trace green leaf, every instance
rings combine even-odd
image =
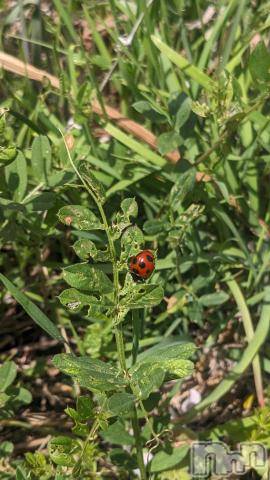
[[[8,441],[4,441],[0,443],[0,458],[9,457],[12,453],[14,450],[14,446],[12,442]]]
[[[147,350],[143,354],[139,355],[137,362],[129,371],[132,384],[135,384],[135,389],[139,389],[138,394],[144,399],[146,399],[152,391],[160,386],[164,379],[166,373],[173,377],[182,378],[191,374],[193,370],[193,363],[187,359],[195,352],[195,344],[184,342],[172,342],[158,345]]]
[[[37,181],[47,183],[51,168],[51,147],[48,139],[46,136],[40,135],[34,139],[32,146],[32,168],[33,174]]]
[[[132,309],[147,307],[151,307],[159,304],[162,300],[164,296],[164,292],[162,287],[152,284],[135,284],[134,281],[125,295],[120,301],[120,305],[126,306],[127,308]]]
[[[165,377],[165,373],[163,368],[154,364],[148,363],[150,364],[143,364],[137,367],[136,369],[130,370],[131,376],[131,383],[133,386],[133,390],[137,397],[144,400],[148,398],[151,393],[155,390],[159,389],[163,382]]]
[[[122,232],[130,226],[131,222],[130,217],[136,217],[138,213],[138,207],[136,202],[134,198],[126,198],[121,202],[121,206],[122,212],[117,212],[116,216],[111,225],[110,230],[114,240],[119,239],[122,234]]]
[[[113,291],[113,287],[112,283],[104,272],[88,264],[83,263],[72,265],[63,269],[63,277],[66,282],[71,286],[82,290],[95,292],[100,293],[109,293]]]
[[[93,167],[90,163],[86,161],[82,161],[79,165],[79,172],[82,177],[95,196],[101,204],[104,204],[106,200],[106,196],[105,191],[103,186],[97,179],[93,172]]]
[[[59,436],[51,439],[48,446],[49,450],[49,455],[52,461],[57,465],[67,467],[72,467],[76,462],[76,455],[80,452],[81,448],[79,442],[69,437],[65,436]]]
[[[22,152],[19,152],[15,159],[6,169],[6,174],[7,182],[9,190],[12,194],[13,200],[18,203],[21,202],[25,195],[27,187],[27,164],[24,156]]]
[[[226,302],[227,302],[230,297],[229,296],[226,292],[222,291],[219,292],[210,294],[208,294],[204,295],[199,298],[199,303],[206,307],[213,306],[221,305]]]
[[[126,414],[130,412],[134,406],[136,398],[134,395],[126,393],[115,393],[115,394],[111,396],[108,400],[106,407],[109,411],[112,416],[121,416]]]
[[[17,154],[17,150],[16,147],[10,146],[6,147],[2,146],[0,146],[0,166],[6,166],[8,165],[15,160]]]
[[[92,359],[86,356],[77,357],[71,354],[59,354],[53,357],[53,364],[62,372],[73,377],[82,387],[95,391],[107,391],[116,390],[124,387],[126,383],[120,372],[109,364],[96,359]]]
[[[163,155],[176,149],[179,147],[182,141],[181,137],[178,132],[172,131],[170,132],[163,133],[158,137],[157,142],[157,144],[159,152]]]
[[[177,66],[181,69],[182,72],[187,75],[193,79],[207,90],[212,92],[215,88],[215,82],[207,75],[201,70],[195,66],[191,64],[181,55],[172,49],[157,37],[152,34],[151,38],[156,47],[170,60]]]
[[[121,238],[121,244],[123,252],[124,253],[123,258],[127,258],[138,253],[144,243],[144,237],[142,232],[137,226],[133,226],[126,229]]]
[[[143,228],[146,234],[149,235],[154,236],[160,234],[165,233],[171,229],[171,224],[164,219],[165,220],[154,219],[156,220],[148,220],[144,223]]]
[[[16,480],[29,480],[29,478],[28,473],[21,467],[23,466],[18,466],[16,469]]]
[[[175,122],[175,128],[178,132],[180,130],[182,126],[186,123],[189,117],[191,112],[191,108],[192,102],[190,98],[189,97],[185,97],[178,111],[177,112]]]
[[[149,162],[159,167],[162,167],[166,165],[167,161],[149,148],[142,144],[143,143],[138,142],[131,137],[127,135],[113,125],[109,123],[110,124],[106,124],[105,129],[109,134],[117,140],[122,143],[131,150],[135,152],[143,158]]]
[[[104,227],[100,221],[92,211],[85,207],[78,205],[71,205],[69,206],[65,206],[60,209],[58,213],[58,217],[60,221],[66,225],[71,226],[76,229],[81,230],[86,230],[86,231],[98,229],[104,229]]]
[[[179,203],[182,203],[188,193],[190,193],[193,189],[195,185],[196,179],[196,172],[194,168],[191,168],[184,173],[179,175],[179,177],[177,181],[173,187],[172,187],[170,195],[170,200],[172,205],[174,209],[178,209]]]
[[[6,361],[0,368],[0,392],[5,392],[6,389],[12,384],[16,377],[17,373],[17,369],[16,364],[12,361]]]
[[[93,417],[94,411],[94,404],[92,399],[88,396],[79,396],[77,400],[77,412],[81,421],[85,421]]]
[[[263,40],[257,44],[254,50],[251,54],[249,60],[249,69],[254,82],[256,82],[259,86],[270,82],[270,53],[266,47]]]
[[[98,306],[100,309],[102,305],[101,303],[96,297],[85,294],[81,292],[74,288],[70,288],[63,291],[58,297],[62,305],[66,306],[69,309],[75,312],[79,311],[82,307],[89,305],[93,305]]]
[[[164,361],[176,358],[177,359],[181,359],[185,360],[190,358],[196,351],[196,347],[193,343],[189,342],[184,342],[174,341],[176,342],[165,343],[161,343],[147,350],[138,356],[138,363],[142,364],[143,363]]]
[[[132,215],[132,217],[137,217],[138,213],[138,206],[136,201],[134,197],[132,198],[125,198],[121,203],[121,208],[123,212],[125,217],[129,219]]]
[[[138,112],[142,114],[147,119],[151,120],[152,122],[159,123],[166,121],[166,116],[156,109],[154,107],[150,102],[142,100],[137,102],[133,103],[132,107]]]
[[[10,399],[10,396],[3,392],[0,392],[0,408],[3,408]],[[1,415],[0,417],[1,419]]]
[[[101,433],[101,435],[105,440],[106,441],[112,444],[127,445],[134,445],[134,437],[129,434],[125,429],[125,427],[121,421],[117,421],[112,424],[106,430]]]
[[[151,462],[151,472],[154,473],[169,470],[175,467],[185,458],[189,451],[189,446],[182,446],[173,448],[169,447],[166,451],[161,451],[157,452]]]
[[[99,262],[105,262],[110,260],[110,253],[108,249],[104,250],[98,250],[95,244],[91,240],[87,239],[83,239],[76,241],[75,244],[74,243],[73,248],[77,256],[81,258],[83,260],[89,260],[91,257],[94,261]]]
[[[26,203],[28,211],[46,211],[53,207],[54,207],[55,204],[57,200],[56,194],[52,192],[43,192],[37,195],[28,202]]]
[[[0,274],[0,279],[7,289],[16,300],[24,309],[26,312],[34,321],[37,324],[53,338],[64,343],[65,341],[61,334],[59,332],[57,328],[41,310],[24,294],[17,289],[4,275]]]

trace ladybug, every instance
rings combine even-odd
[[[129,268],[131,273],[136,280],[144,280],[148,279],[151,275],[155,267],[155,261],[153,253],[149,250],[144,250],[140,252],[135,256],[132,256],[129,261]]]

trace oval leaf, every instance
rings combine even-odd
[[[66,282],[71,286],[82,290],[95,292],[102,293],[108,293],[112,291],[113,287],[112,283],[103,271],[97,269],[91,265],[82,263],[83,264],[78,264],[72,265],[63,269],[63,277]]]
[[[59,354],[54,356],[53,363],[58,369],[64,373],[73,377],[81,386],[90,390],[109,391],[118,389],[124,387],[126,383],[120,372],[109,364],[96,359],[93,359],[86,356],[77,357],[71,354]]]
[[[93,212],[87,208],[79,205],[71,205],[69,206],[65,206],[60,209],[58,213],[58,217],[60,221],[66,225],[71,226],[76,229],[81,230],[87,230],[104,229],[103,225]]]

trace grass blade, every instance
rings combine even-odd
[[[181,71],[197,82],[199,84],[209,91],[213,91],[216,85],[214,81],[206,74],[201,70],[195,66],[189,63],[187,59],[180,54],[176,52],[163,42],[156,36],[152,35],[151,38],[156,47],[172,62],[181,69]]]
[[[34,321],[37,324],[53,338],[61,342],[65,343],[65,341],[61,334],[59,333],[58,329],[49,319],[32,301],[28,299],[26,295],[19,290],[15,285],[7,279],[4,275],[0,274],[0,280],[4,284],[6,288],[16,300],[24,309],[25,311]]]

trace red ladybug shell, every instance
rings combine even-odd
[[[141,279],[145,280],[150,277],[155,267],[154,255],[153,254],[150,250],[143,250],[136,255],[131,257],[129,263],[129,267],[130,271],[137,279]]]

